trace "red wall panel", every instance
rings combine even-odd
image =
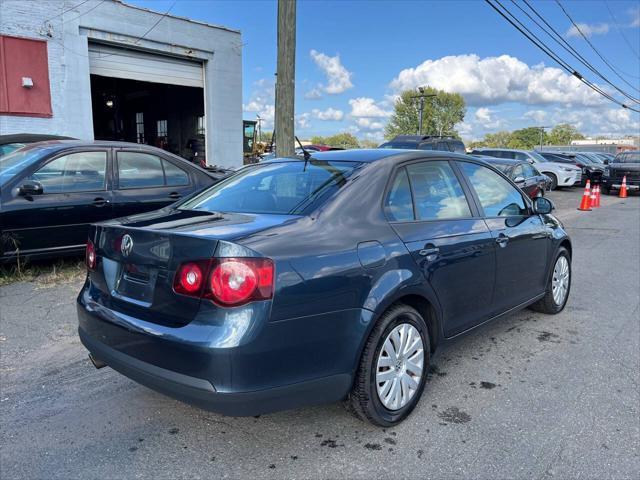
[[[43,117],[52,117],[48,64],[47,42],[39,40],[0,35],[0,114],[19,115]],[[22,86],[22,77],[30,77],[33,82],[33,88],[26,88]]]

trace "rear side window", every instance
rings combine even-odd
[[[42,183],[44,193],[67,193],[105,190],[105,185],[107,158],[107,153],[103,151],[91,151],[74,153],[62,156],[48,163],[35,172],[29,179]]]
[[[449,163],[445,161],[432,161],[413,164],[406,166],[411,185],[416,214],[419,220],[439,220],[471,217],[471,212],[463,190]]]
[[[187,173],[183,170],[172,163],[163,159],[162,161],[164,168],[165,177],[167,186],[181,186],[189,184],[189,177]]]
[[[411,191],[406,170],[403,167],[396,176],[387,196],[385,203],[386,210],[391,221],[414,221],[413,205]]]
[[[523,216],[529,213],[522,196],[514,186],[498,174],[486,167],[475,164],[464,162],[460,162],[460,167],[468,178],[478,197],[486,217]]]
[[[118,152],[117,156],[118,164],[119,187],[122,189],[157,187],[164,186],[164,175],[161,160],[158,156],[136,152]]]
[[[534,177],[539,175],[539,172],[532,165],[528,164],[523,164],[522,167],[525,178],[527,178]]]

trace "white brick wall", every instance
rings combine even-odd
[[[0,0],[0,33],[47,40],[53,118],[41,118],[0,115],[0,134],[28,132],[66,135],[87,140],[93,139],[93,129],[88,54],[88,37],[116,42],[166,53],[181,54],[192,49],[203,53],[205,80],[205,101],[207,125],[207,161],[224,166],[240,166],[242,162],[242,78],[241,37],[238,32],[169,16],[163,18],[151,32],[147,31],[159,20],[159,14],[111,0],[91,0],[61,15],[65,11],[81,3],[80,0]],[[137,41],[145,32],[149,32],[142,41]]]
[[[49,73],[53,118],[44,118],[0,115],[0,134],[19,133],[42,133],[77,136],[78,132],[84,132],[84,137],[92,140],[92,131],[74,124],[65,108],[64,95],[65,90],[66,56],[62,44],[62,16],[50,20],[53,34],[53,39],[43,35],[48,29],[44,27],[46,20],[57,15],[70,6],[63,1],[49,0],[30,1],[26,0],[0,0],[0,33],[10,35],[47,40],[47,44],[49,63]]]

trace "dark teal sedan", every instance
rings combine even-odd
[[[79,336],[97,367],[109,366],[143,385],[196,405],[229,415],[252,415],[306,405],[345,400],[356,415],[380,426],[393,426],[407,417],[421,399],[432,354],[441,344],[498,317],[528,307],[551,315],[562,311],[568,299],[571,282],[571,243],[560,222],[551,215],[553,206],[547,198],[530,199],[502,173],[475,157],[453,153],[378,149],[314,153],[310,159],[284,158],[248,166],[195,196],[161,210],[97,224],[90,229],[86,248],[87,279],[78,297]]]

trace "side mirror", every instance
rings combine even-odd
[[[517,176],[514,180],[514,184],[515,182],[516,184],[525,182],[525,178],[521,176]]]
[[[527,160],[528,163],[533,165],[535,163],[533,159],[529,158]]]
[[[26,196],[43,195],[43,187],[41,183],[33,180],[26,180],[23,184],[19,189],[19,194],[22,196]]]
[[[606,165],[609,165],[609,159],[604,159],[603,163]]]
[[[550,214],[555,207],[553,203],[548,199],[543,197],[536,197],[533,202],[533,209],[534,213],[539,214]]]

